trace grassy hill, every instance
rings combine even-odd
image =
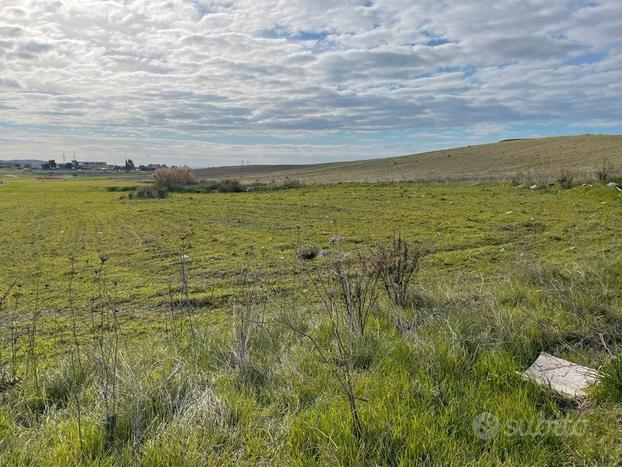
[[[295,178],[310,182],[386,181],[473,180],[491,180],[508,178],[517,174],[532,175],[557,175],[562,168],[582,174],[593,174],[602,163],[603,158],[607,158],[618,167],[622,167],[622,136],[604,136],[586,135],[580,136],[559,137],[502,141],[497,143],[456,148],[405,156],[359,161],[305,165],[239,166],[204,169],[197,171],[201,178],[237,178],[262,181]]]

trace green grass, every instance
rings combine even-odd
[[[500,464],[547,465],[621,462],[619,373],[610,356],[622,353],[622,239],[618,236],[622,204],[616,191],[599,185],[561,189],[532,190],[504,184],[352,184],[312,186],[274,192],[215,194],[176,193],[164,200],[129,200],[109,186],[136,186],[136,180],[81,178],[42,181],[19,174],[19,178],[0,178],[0,293],[15,285],[0,311],[0,364],[12,373],[11,341],[15,335],[15,372],[23,381],[0,396],[0,463],[5,464],[255,464]],[[317,296],[295,255],[299,247],[316,244],[327,250],[364,251],[400,232],[408,239],[416,238],[435,251],[426,259],[406,307],[391,306],[385,298],[371,320],[352,374],[364,431],[354,432],[347,402],[330,368],[319,358],[310,341],[291,328],[303,329],[329,349],[333,338]],[[604,370],[611,376],[584,406],[567,402],[518,376],[542,350]],[[524,425],[569,419],[587,424],[586,432],[576,437],[550,432],[536,436],[514,436],[503,430],[491,439],[478,439],[471,424],[481,412],[492,412],[504,427],[516,420]],[[250,340],[248,368],[241,366],[233,339],[242,326],[233,304],[245,304],[243,270],[250,271],[258,290]],[[118,337],[116,370],[108,373],[101,361],[112,355]],[[115,408],[105,406],[106,383],[115,384]],[[106,433],[106,414],[116,415],[115,433]],[[71,333],[75,321],[78,349]],[[333,236],[344,238],[339,244],[330,243]],[[170,289],[176,299],[171,312]]]

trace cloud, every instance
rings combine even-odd
[[[622,58],[622,3],[617,0],[499,0],[495,2],[435,0],[288,0],[190,0],[64,1],[5,0],[0,7],[0,138],[0,158],[11,158],[19,150],[30,155],[79,147],[83,158],[121,159],[128,153],[157,154],[172,163],[191,159],[196,164],[236,163],[239,152],[258,162],[363,157],[427,149],[437,135],[438,145],[503,134],[515,127],[537,133],[539,127],[622,129]],[[10,132],[22,131],[18,146]],[[122,144],[110,144],[110,137],[119,138]],[[416,135],[427,134],[424,144]]]

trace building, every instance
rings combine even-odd
[[[110,168],[107,162],[100,162],[84,161],[80,161],[79,164],[80,169],[85,170],[106,170]]]

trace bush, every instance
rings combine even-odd
[[[300,187],[305,186],[297,180],[287,180],[281,184],[273,182],[267,183],[261,182],[257,182],[249,184],[243,184],[239,179],[224,179],[222,180],[209,180],[201,182],[196,182],[189,184],[172,181],[166,185],[170,192],[193,193],[230,193],[253,192],[270,192],[282,190],[301,188]]]
[[[313,260],[318,257],[322,249],[317,245],[310,245],[302,247],[297,250],[296,255],[299,259],[305,261],[309,261]]]
[[[226,179],[215,183],[212,190],[222,193],[232,193],[243,192],[247,190],[245,188],[238,179]]]
[[[608,183],[614,177],[615,167],[613,163],[609,159],[603,158],[601,166],[597,172],[597,176],[599,180],[603,183]]]
[[[398,306],[404,306],[409,288],[414,281],[419,270],[421,260],[430,252],[423,248],[416,242],[409,243],[401,235],[397,235],[389,245],[378,245],[373,253],[373,259],[377,273],[378,273],[385,290],[390,299]]]
[[[572,188],[574,180],[574,176],[567,170],[561,170],[557,179],[557,183],[559,184],[561,188],[565,189],[569,189]]]
[[[201,184],[192,186],[187,185],[183,186],[176,185],[172,187],[172,191],[202,193],[236,193],[249,191],[247,187],[242,184],[238,179],[225,179],[218,181],[213,180],[202,182]]]
[[[166,187],[168,190],[175,186],[194,185],[198,183],[198,181],[190,168],[185,166],[183,167],[162,168],[157,170],[154,174],[155,185],[158,187]]]
[[[165,187],[151,186],[144,186],[139,188],[134,192],[128,194],[129,199],[137,198],[140,199],[162,199],[167,198],[169,194],[169,190]]]
[[[135,186],[109,186],[105,189],[109,192],[131,192],[135,191],[139,187]]]
[[[286,179],[281,185],[283,189],[293,189],[302,188],[304,185],[300,180],[296,179]]]

